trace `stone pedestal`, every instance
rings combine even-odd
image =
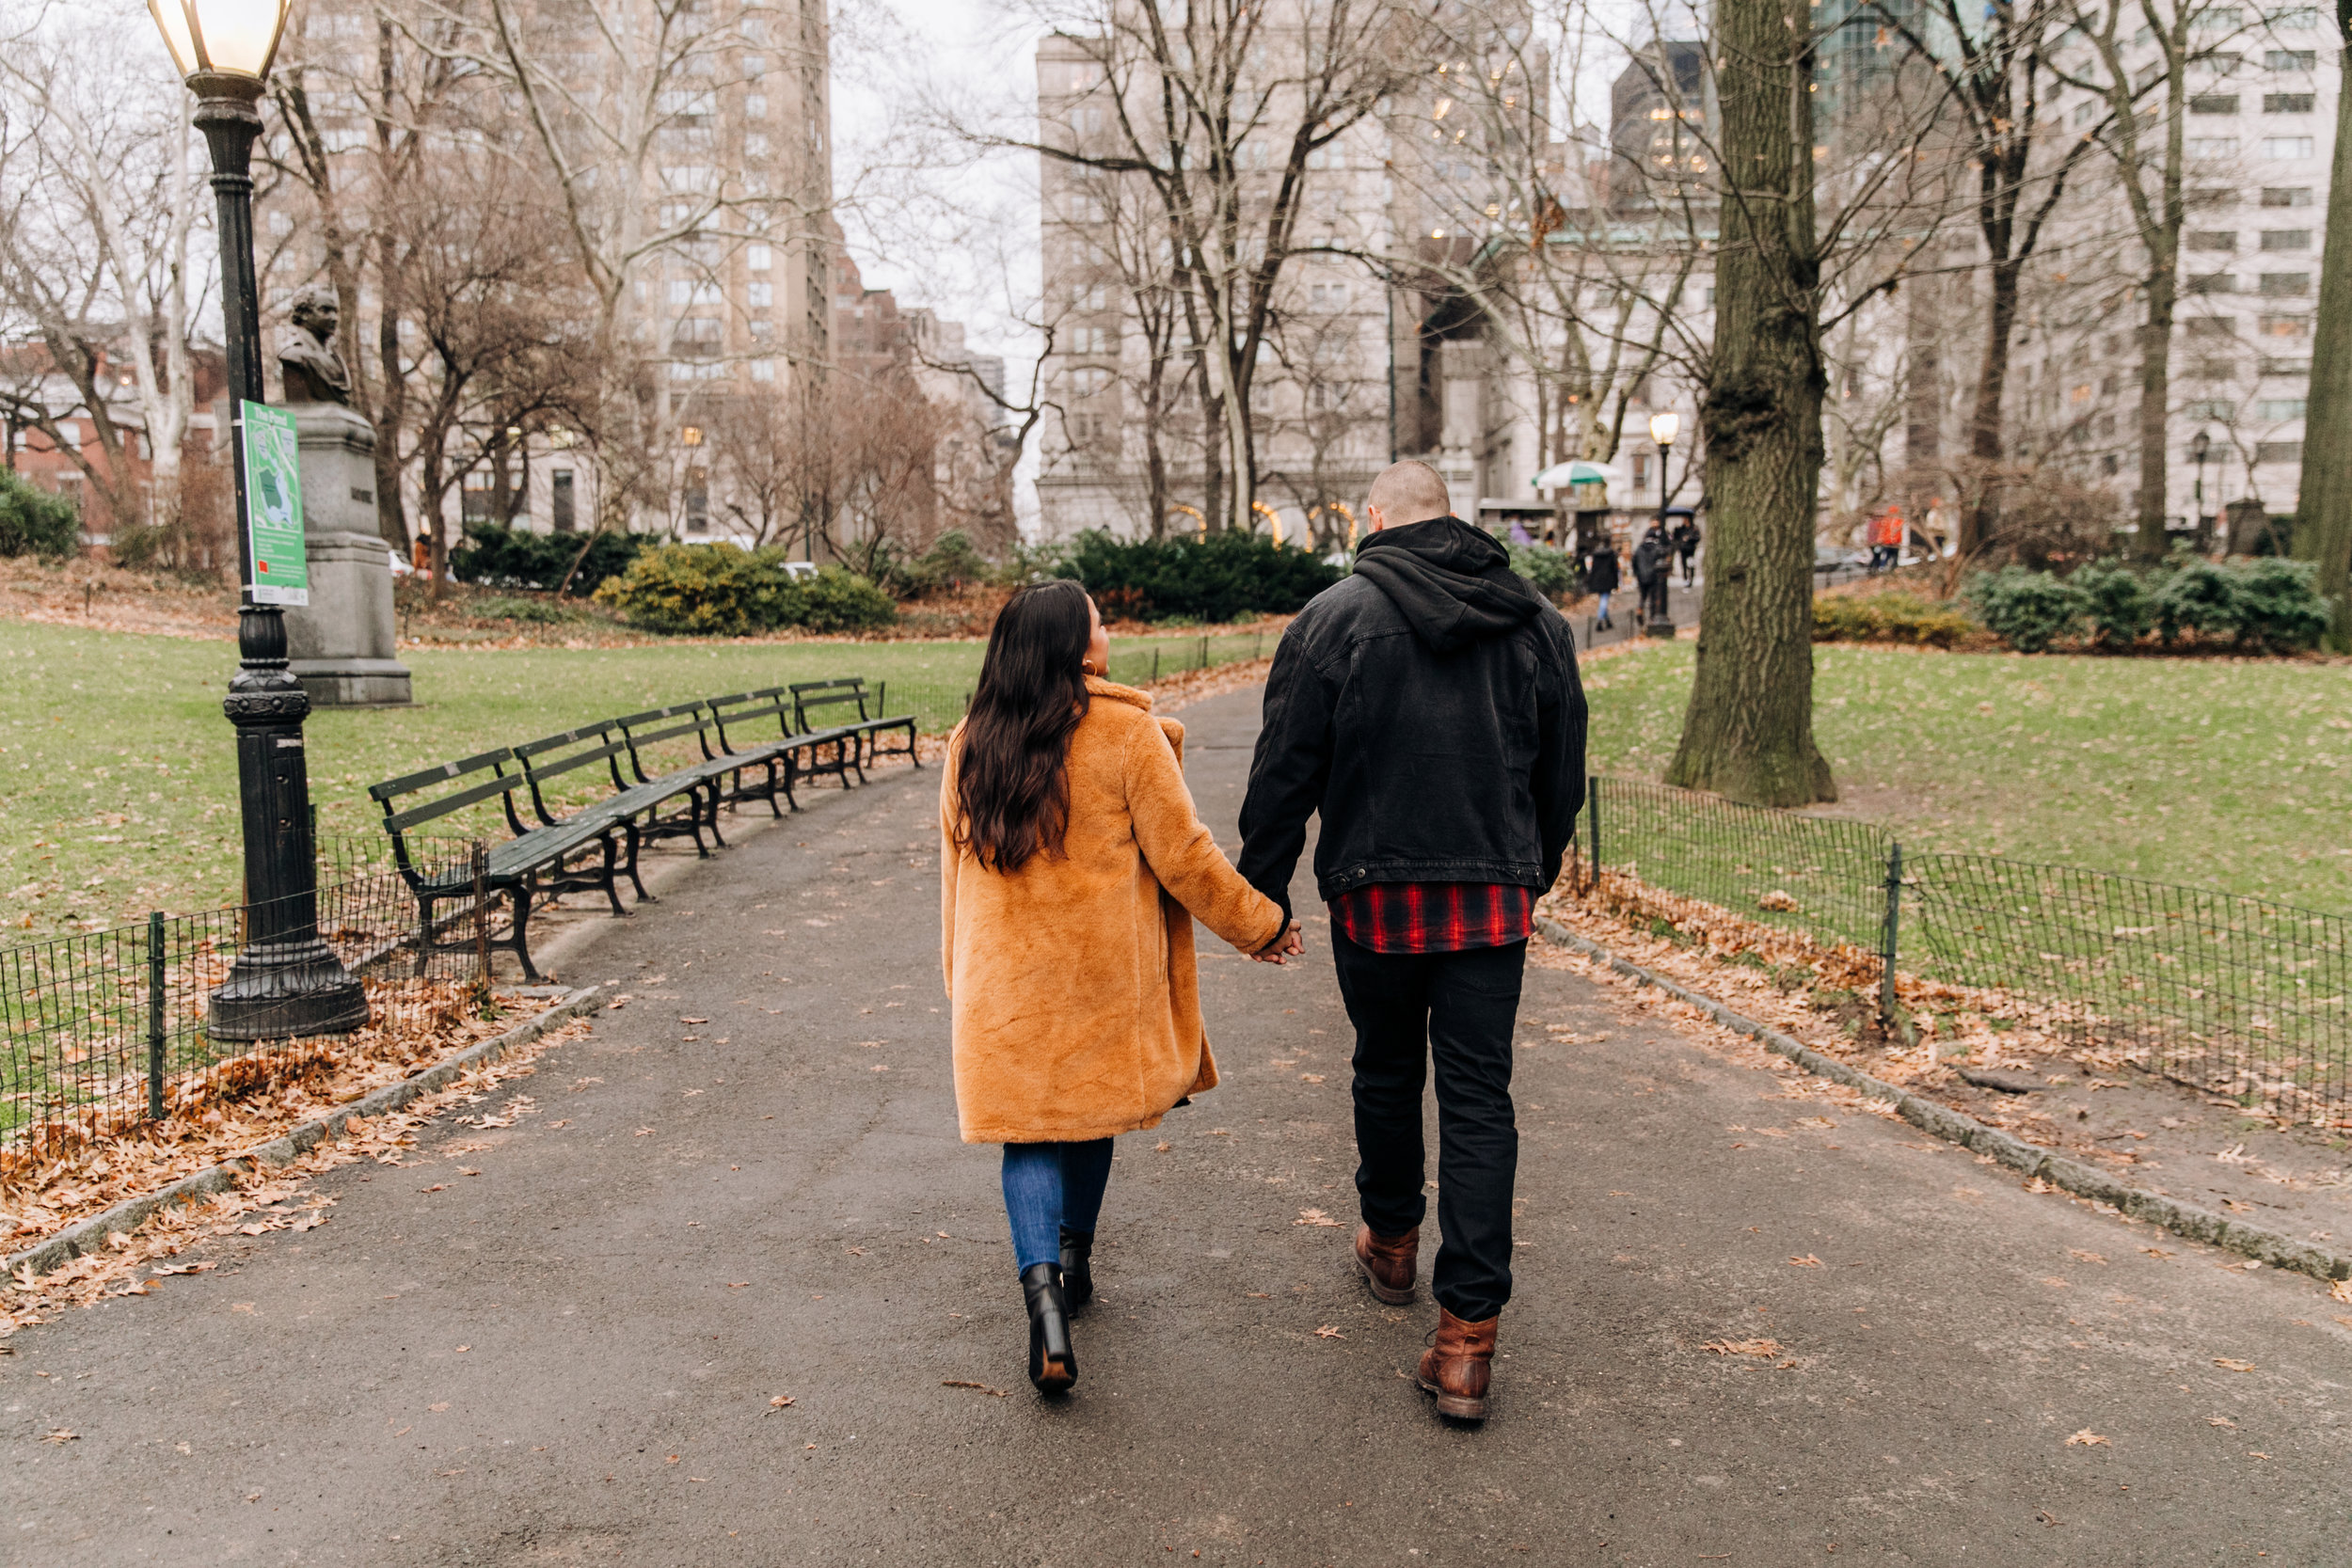
[[[292,670],[316,706],[396,705],[412,702],[410,672],[396,659],[396,630],[389,546],[378,531],[374,494],[373,433],[368,421],[345,406],[331,404],[292,404],[298,433],[310,604],[285,610]]]

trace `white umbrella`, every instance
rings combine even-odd
[[[1613,466],[1582,460],[1572,461],[1554,465],[1538,473],[1531,482],[1531,487],[1538,489],[1558,488],[1580,483],[1610,483],[1621,480],[1625,477],[1621,470]]]

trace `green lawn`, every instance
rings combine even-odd
[[[2218,887],[2335,911],[2352,911],[2352,665],[1945,655],[1837,647],[1820,649],[1818,727],[1847,799],[1829,810],[1886,823],[1915,847],[1975,850]],[[192,912],[234,901],[238,876],[233,755],[218,701],[234,662],[228,643],[0,624],[0,886],[9,935],[35,935],[157,909]],[[850,672],[891,682],[893,709],[914,708],[933,729],[952,720],[978,666],[979,642],[678,644],[631,649],[407,650],[421,701],[410,710],[321,711],[309,725],[311,779],[323,833],[376,834],[365,785],[388,775],[623,711],[736,689]],[[1655,779],[1671,752],[1689,689],[1691,647],[1679,642],[1593,664],[1595,770]],[[1120,642],[1113,673],[1130,680],[1200,657],[1199,637]],[[1212,639],[1215,658],[1249,657],[1254,634]]]
[[[127,919],[151,909],[193,912],[234,902],[240,882],[232,734],[218,705],[235,659],[230,643],[0,623],[0,941],[75,928],[75,922]],[[889,682],[889,708],[918,713],[928,730],[951,724],[979,667],[981,642],[679,643],[630,649],[404,650],[419,701],[410,709],[318,711],[308,723],[308,753],[321,834],[380,835],[366,786],[387,776],[624,712],[753,688],[851,673]],[[1201,637],[1119,640],[1111,662],[1115,679],[1148,679],[1156,655],[1168,672],[1200,661]],[[1213,661],[1251,657],[1260,640],[1249,633],[1210,638]]]
[[[1844,798],[1825,812],[1882,822],[1912,847],[1994,854],[2214,887],[2333,912],[2352,912],[2352,664],[1947,654],[1833,646],[1817,649],[1816,726]],[[1594,771],[1656,779],[1672,754],[1690,690],[1692,647],[1680,641],[1597,662],[1590,669]]]

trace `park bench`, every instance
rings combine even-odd
[[[623,774],[621,758],[630,752],[630,741],[619,720],[608,720],[519,744],[512,750],[529,784],[533,814],[544,827],[574,822],[600,822],[619,833],[627,845],[623,867],[641,900],[651,900],[639,870],[639,851],[651,825],[658,820],[700,822],[703,805],[700,780],[630,780]],[[563,812],[550,800],[550,785],[564,775],[599,765],[610,777],[614,793]],[[682,797],[686,809],[664,817],[660,808]]]
[[[792,787],[801,777],[836,771],[839,750],[856,741],[850,730],[795,732],[796,706],[787,688],[777,687],[707,699],[719,746],[714,751],[706,733],[706,756],[714,762],[727,756],[734,767],[732,785],[722,790],[719,800],[731,805],[751,800],[766,800],[776,816],[784,815],[775,805],[779,792],[790,809],[799,810]],[[772,719],[777,734],[773,739],[746,739]],[[746,783],[742,775],[756,764],[765,777]],[[835,752],[836,764],[824,763],[819,753],[829,746]]]
[[[911,714],[885,716],[882,710],[887,683],[878,683],[869,689],[861,676],[852,676],[821,681],[795,683],[787,688],[794,702],[794,726],[805,733],[816,729],[809,717],[812,710],[823,715],[828,710],[854,706],[856,719],[834,718],[828,728],[855,736],[855,747],[848,750],[846,766],[834,768],[846,785],[848,769],[856,769],[861,784],[865,782],[864,768],[883,755],[904,755],[920,768],[916,748],[916,719]],[[877,749],[880,736],[897,730],[904,730],[905,746],[885,752]]]
[[[475,941],[439,941],[435,913],[437,904],[476,895],[475,870],[469,863],[453,862],[437,865],[416,853],[408,839],[413,830],[496,798],[514,837],[485,848],[481,886],[485,893],[509,896],[513,912],[509,936],[477,938],[485,945],[514,951],[528,980],[541,979],[528,950],[528,923],[532,905],[540,895],[592,889],[604,892],[615,914],[626,913],[617,892],[619,831],[615,822],[584,815],[534,827],[526,823],[515,805],[515,793],[528,783],[511,749],[503,748],[373,784],[368,793],[382,807],[397,869],[420,906],[416,972],[421,975],[431,952],[470,950]],[[592,847],[601,850],[596,865],[571,865],[569,858]],[[447,784],[456,787],[405,808],[399,803]]]

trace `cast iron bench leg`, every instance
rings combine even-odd
[[[411,977],[422,977],[426,971],[430,955],[434,950],[434,910],[436,899],[419,892],[420,922],[415,966]]]
[[[608,832],[600,836],[601,859],[598,875],[598,882],[610,903],[614,917],[626,917],[629,912],[624,906],[617,890],[616,864],[617,847],[613,835]]]
[[[542,979],[532,959],[528,945],[527,927],[536,884],[536,873],[526,873],[518,882],[509,890],[513,910],[513,935],[510,942],[496,944],[509,946],[516,952],[526,981],[537,985]]]
[[[631,880],[640,902],[660,901],[648,892],[642,880],[639,865],[639,853],[642,840],[638,827],[633,817],[624,822],[623,827],[627,839],[626,873]]]

